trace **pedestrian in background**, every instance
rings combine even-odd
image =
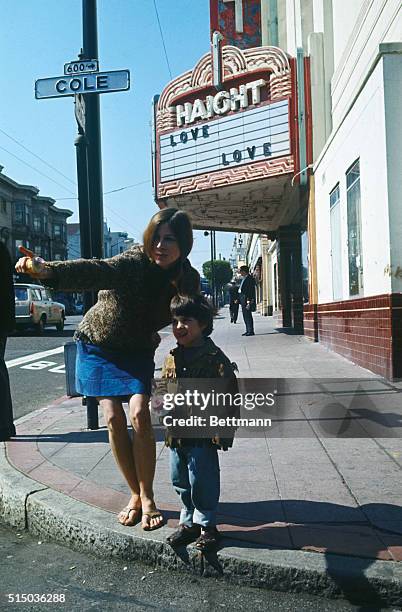
[[[13,416],[12,403],[8,373],[4,358],[8,334],[15,329],[15,300],[13,280],[13,267],[10,254],[5,244],[0,239],[0,348],[0,441],[5,441],[16,435],[16,431],[13,421]]]
[[[239,307],[239,288],[235,281],[231,281],[228,288],[229,294],[229,306],[231,323],[237,324],[237,322]]]
[[[255,292],[256,286],[254,278],[249,272],[249,266],[244,265],[239,268],[240,275],[243,277],[239,287],[240,303],[242,307],[242,314],[246,328],[246,332],[241,335],[245,336],[254,336],[254,328],[252,312],[255,312],[256,308],[256,301]]]
[[[78,260],[43,263],[40,273],[32,272],[32,260],[28,257],[21,258],[16,266],[18,272],[28,273],[59,290],[99,290],[97,303],[86,313],[75,334],[77,345],[76,386],[81,394],[97,398],[102,408],[109,433],[109,439],[116,462],[131,491],[129,503],[119,514],[118,522],[127,526],[136,524],[142,518],[142,528],[147,531],[156,529],[163,524],[163,517],[155,505],[153,487],[156,457],[155,439],[150,418],[149,403],[154,367],[154,353],[158,343],[155,339],[156,332],[170,323],[170,300],[176,293],[191,294],[199,291],[199,273],[191,267],[187,258],[193,245],[193,234],[190,220],[186,213],[173,208],[167,208],[155,213],[143,234],[144,247],[137,246],[109,259]],[[128,401],[130,419],[133,429],[133,441],[129,435],[122,401]]]

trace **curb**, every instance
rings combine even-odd
[[[51,539],[77,550],[108,558],[118,558],[128,561],[140,560],[147,564],[168,569],[178,569],[209,577],[219,577],[233,584],[257,587],[285,592],[302,592],[329,598],[342,598],[394,606],[402,605],[402,564],[331,554],[326,555],[312,552],[269,549],[262,549],[255,545],[239,546],[239,542],[225,538],[225,548],[216,554],[203,557],[194,548],[189,547],[176,554],[165,542],[165,538],[172,530],[166,526],[150,534],[145,534],[139,526],[128,530],[117,523],[113,514],[76,500],[33,480],[16,469],[8,462],[6,443],[0,443],[0,520],[11,527],[28,530],[31,534],[46,539]]]

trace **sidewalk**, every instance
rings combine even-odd
[[[162,529],[145,534],[139,526],[127,528],[118,525],[115,515],[128,501],[127,487],[114,464],[102,420],[99,431],[86,431],[86,412],[79,399],[67,399],[22,418],[17,424],[18,438],[0,446],[0,519],[19,528],[26,527],[43,538],[47,536],[102,555],[138,558],[169,567],[177,567],[183,564],[207,575],[223,573],[229,580],[281,590],[303,591],[352,599],[360,594],[382,603],[399,606],[402,601],[402,521],[402,384],[393,385],[303,337],[276,330],[271,318],[255,316],[255,337],[242,337],[243,323],[231,324],[225,307],[215,321],[214,340],[239,367],[239,378],[349,379],[327,385],[321,393],[295,393],[289,398],[291,419],[295,424],[295,437],[274,437],[271,432],[260,438],[237,437],[233,449],[220,454],[222,487],[219,511],[219,529],[223,537],[221,550],[215,559],[202,560],[191,546],[178,557],[163,541],[178,522],[179,502],[169,480],[168,451],[163,445],[163,431],[157,428],[157,465],[155,481],[155,497],[168,522]],[[331,400],[328,416],[332,419],[334,406],[352,414],[352,438],[320,437],[314,417],[323,406]],[[173,345],[173,337],[165,332],[156,356],[157,376],[164,355]],[[368,437],[374,422],[376,437]],[[301,420],[308,429],[309,435],[304,436]],[[355,393],[356,383],[365,393]]]

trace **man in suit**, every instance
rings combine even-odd
[[[13,279],[13,268],[11,258],[8,250],[5,244],[0,239],[0,277],[1,281],[0,286],[0,441],[4,441],[9,439],[16,434],[13,419],[12,405],[8,373],[4,359],[8,332],[14,331],[15,325],[15,303]]]
[[[238,316],[239,306],[239,288],[235,281],[231,281],[228,288],[230,301],[229,303],[229,307],[231,319],[231,323],[236,324]]]
[[[254,336],[254,329],[252,313],[256,309],[255,286],[256,288],[255,281],[252,275],[250,275],[248,266],[242,265],[239,270],[242,280],[239,287],[239,291],[240,303],[242,307],[242,311],[244,322],[246,326],[246,331],[242,336]]]

